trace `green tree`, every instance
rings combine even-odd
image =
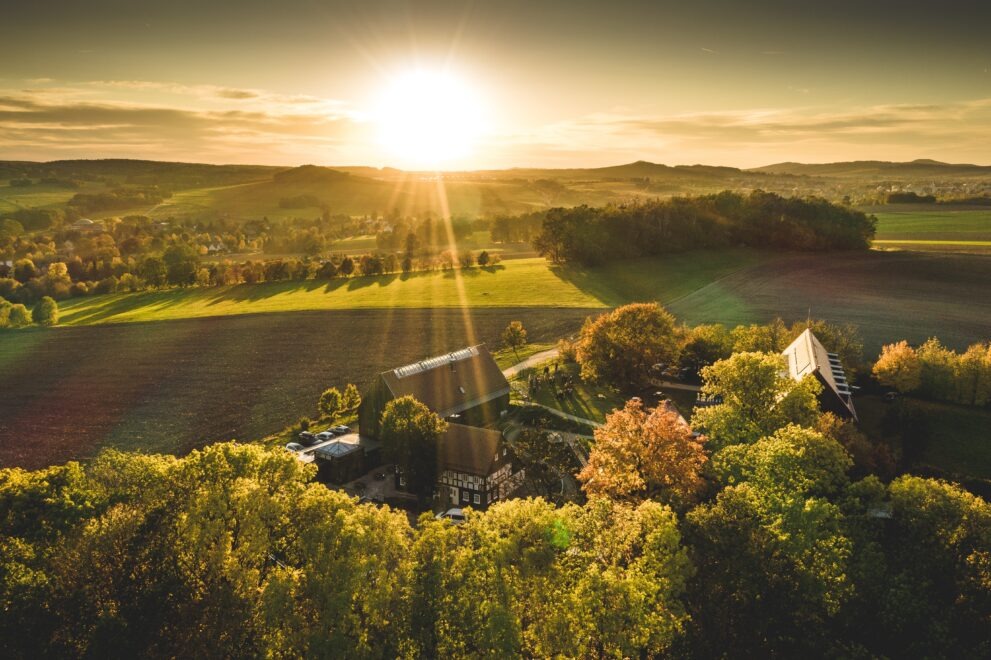
[[[584,324],[577,343],[576,359],[581,368],[582,378],[589,380],[605,380],[623,389],[645,385],[649,381],[650,369],[656,363],[672,363],[676,361],[679,349],[673,316],[656,303],[634,303],[616,309]]]
[[[55,300],[49,296],[45,296],[36,304],[32,311],[32,321],[36,324],[44,326],[53,326],[58,324],[59,313],[58,306]]]
[[[194,284],[199,263],[199,254],[192,246],[185,244],[178,244],[170,247],[165,251],[162,258],[167,270],[167,282],[173,285],[184,286]]]
[[[518,350],[527,344],[527,332],[521,321],[512,321],[502,333],[502,338],[504,345],[513,350],[517,360],[519,362]]]
[[[337,388],[329,388],[321,394],[318,405],[318,410],[321,415],[328,418],[332,421],[339,417],[344,410],[342,403],[342,396],[340,392]]]
[[[690,646],[699,657],[760,656],[796,657],[842,655],[830,635],[829,624],[852,594],[849,572],[852,544],[843,527],[844,518],[839,507],[823,498],[802,496],[745,482],[723,489],[712,504],[700,505],[687,514],[685,535],[692,549],[698,573],[689,590],[689,609],[693,622]]]
[[[743,442],[752,442],[769,435],[791,423],[813,427],[819,416],[818,395],[822,387],[811,375],[798,382],[789,376],[784,357],[778,354],[758,353],[736,353],[731,357],[704,368],[701,373],[703,378],[702,393],[709,397],[721,397],[722,403],[709,407],[696,407],[692,420],[692,427],[704,430],[716,447]]]
[[[24,258],[16,261],[13,267],[13,277],[19,282],[23,284],[36,277],[37,275],[37,270],[34,263],[31,259]]]
[[[165,262],[160,257],[151,256],[144,259],[141,263],[139,273],[141,277],[149,286],[156,287],[166,284],[168,280],[168,269]]]
[[[779,353],[784,350],[793,338],[790,334],[788,328],[780,318],[776,318],[772,322],[763,325],[757,324],[746,326],[737,326],[730,332],[734,353],[747,352]]]
[[[15,304],[10,307],[7,319],[8,327],[15,328],[23,327],[31,324],[31,316],[24,304]]]
[[[342,394],[341,407],[344,414],[355,414],[361,403],[361,395],[356,385],[349,383]]]
[[[407,489],[424,500],[429,499],[433,492],[437,477],[437,461],[439,445],[448,425],[422,403],[410,395],[391,400],[382,413],[380,431],[384,452],[388,460],[396,464],[404,475]]]
[[[825,497],[838,495],[848,484],[847,473],[853,463],[846,451],[837,441],[814,430],[794,425],[789,425],[754,443],[727,446],[713,456],[713,470],[724,485],[746,482],[767,491],[772,491],[785,496],[796,494]]]
[[[733,351],[733,340],[729,331],[721,324],[699,325],[686,330],[684,336],[681,357],[682,363],[696,370],[720,360],[730,357]]]

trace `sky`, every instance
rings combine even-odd
[[[753,167],[782,161],[905,160],[924,158],[991,165],[991,1],[832,0],[828,2],[735,0],[568,2],[464,1],[196,0],[35,0],[4,3],[0,25],[0,158],[31,160],[119,157],[218,163],[361,165],[448,169],[527,167],[593,167],[641,160]],[[442,83],[409,84],[424,77]]]

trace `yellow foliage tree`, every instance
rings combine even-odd
[[[882,351],[873,369],[873,374],[881,384],[893,387],[900,392],[912,392],[920,387],[922,375],[922,364],[917,352],[905,340],[897,343],[883,346]]]

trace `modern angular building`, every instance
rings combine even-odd
[[[811,373],[823,387],[819,397],[822,410],[833,413],[842,418],[857,420],[857,415],[852,399],[852,391],[847,381],[845,373],[837,354],[828,352],[810,330],[806,330],[781,353],[787,360],[790,377],[800,380]]]

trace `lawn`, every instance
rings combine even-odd
[[[658,299],[666,304],[723,277],[771,257],[744,249],[674,255],[668,258],[646,259],[590,269],[551,266],[541,258],[507,260],[497,266],[464,270],[338,279],[327,281],[282,282],[214,288],[195,288],[87,297],[65,301],[61,307],[61,322],[65,325],[170,320],[244,314],[318,310],[388,308],[479,308],[512,307],[606,308],[636,300]]]
[[[182,452],[214,441],[231,439],[252,440],[271,434],[304,416],[313,416],[319,394],[329,386],[368,385],[378,372],[482,341],[498,350],[502,331],[513,319],[524,322],[534,348],[549,345],[558,337],[574,332],[591,310],[575,309],[506,308],[469,310],[443,309],[349,310],[247,315],[165,322],[7,331],[0,335],[0,466],[35,467],[93,455],[100,446],[155,452]]]
[[[929,422],[930,440],[922,451],[915,467],[919,469],[934,468],[952,478],[961,480],[972,479],[991,480],[991,409],[986,409],[912,399],[913,403],[923,410]],[[862,397],[855,401],[862,423],[867,430],[877,429],[881,419],[890,405],[885,403],[878,397]]]
[[[554,360],[546,364],[550,369],[550,378],[555,379],[568,375],[573,379],[574,387],[572,394],[563,394],[560,387],[555,386],[552,381],[541,383],[533,397],[532,402],[582,418],[604,423],[605,417],[615,409],[624,405],[626,398],[612,388],[584,382],[579,378],[577,364],[560,364],[557,373],[553,369]],[[515,379],[525,386],[530,373],[543,374],[543,368],[539,366],[534,370],[523,372]]]

